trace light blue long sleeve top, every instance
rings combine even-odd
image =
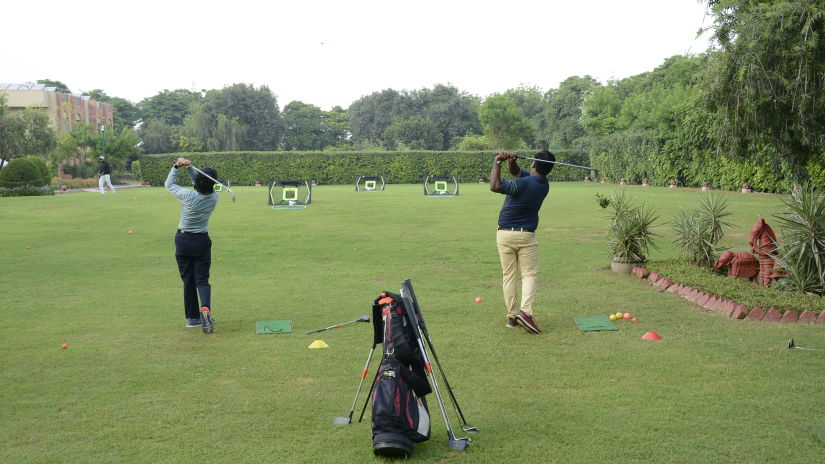
[[[178,199],[182,206],[178,230],[197,233],[202,232],[208,232],[208,221],[218,201],[218,194],[214,192],[208,195],[203,195],[195,191],[184,188],[176,184],[176,180],[178,173],[178,168],[173,167],[170,171],[165,182],[165,188]],[[188,173],[193,182],[197,174],[197,172],[189,166]]]

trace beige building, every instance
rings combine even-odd
[[[42,108],[48,113],[52,126],[58,134],[63,131],[72,130],[77,122],[82,122],[98,126],[105,125],[111,128],[113,124],[113,113],[111,104],[94,101],[89,96],[65,93],[57,91],[55,87],[32,83],[14,84],[0,83],[0,92],[5,94],[8,108],[12,111],[21,111],[29,107]]]

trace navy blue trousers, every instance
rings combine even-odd
[[[211,260],[211,240],[207,233],[195,234],[178,232],[175,237],[176,253],[175,255],[183,285],[184,308],[186,317],[195,319],[200,318],[200,307],[205,306],[211,308],[211,287],[209,283]]]

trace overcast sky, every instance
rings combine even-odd
[[[415,90],[441,83],[481,97],[523,85],[554,89],[568,76],[589,74],[601,82],[652,70],[670,55],[705,52],[707,37],[696,38],[698,30],[711,24],[698,0],[589,0],[578,1],[528,0],[429,0],[397,1],[387,0],[187,1],[179,0],[127,2],[88,0],[61,1],[45,0],[36,2],[5,2],[0,9],[0,82],[17,83],[48,79],[64,82],[74,93],[100,88],[109,95],[137,102],[167,89],[217,89],[236,83],[267,85],[277,97],[280,108],[296,99],[328,110],[334,106],[348,107],[354,100],[382,89]]]

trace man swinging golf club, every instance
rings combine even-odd
[[[503,152],[496,155],[490,176],[490,191],[507,195],[498,218],[497,244],[503,273],[503,292],[507,315],[507,328],[515,328],[520,325],[532,333],[539,334],[541,331],[534,320],[532,307],[535,299],[537,274],[538,244],[535,233],[539,219],[538,214],[543,202],[549,191],[549,184],[546,177],[554,167],[555,157],[550,151],[544,150],[536,154],[529,173],[523,170],[517,165],[515,153]],[[501,164],[507,161],[512,180],[501,180]],[[521,305],[519,309],[516,305],[519,270],[521,274]]]
[[[181,215],[175,239],[176,250],[175,255],[183,285],[184,309],[188,327],[201,327],[204,333],[213,333],[214,321],[211,316],[211,288],[209,281],[212,242],[208,234],[208,221],[218,201],[218,195],[214,190],[216,171],[209,167],[203,169],[203,174],[195,170],[188,159],[179,158],[170,171],[165,182],[165,188],[181,202]],[[194,191],[182,187],[176,184],[178,169],[182,166],[189,167],[188,173],[194,184]]]

